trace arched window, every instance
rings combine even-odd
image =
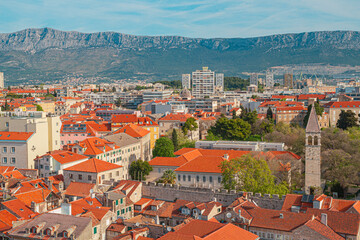
[[[36,227],[32,227],[31,229],[31,233],[36,233]]]
[[[51,236],[51,230],[50,229],[46,229],[45,231],[45,235],[50,236]]]
[[[318,136],[315,136],[314,139],[314,145],[318,145]]]
[[[68,234],[67,231],[64,231],[63,233],[63,237],[66,238],[68,238]]]
[[[312,145],[312,136],[309,136],[308,139],[308,145]]]

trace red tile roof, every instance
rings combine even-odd
[[[139,118],[135,115],[137,114],[122,114],[118,115],[112,115],[111,122],[114,123],[133,123],[137,122],[137,118]]]
[[[346,240],[335,232],[330,228],[321,223],[318,219],[312,219],[314,220],[310,220],[304,225],[306,226],[317,232],[323,236],[330,240]]]
[[[187,161],[185,158],[181,157],[173,158],[175,157],[156,157],[149,161],[149,163],[150,165],[155,166],[178,166],[178,167],[186,163]]]
[[[52,151],[40,157],[48,156],[52,156],[55,160],[61,164],[62,164],[79,161],[80,160],[86,159],[89,157],[79,154],[70,151],[62,150],[54,150],[56,151]]]
[[[77,145],[81,147],[87,149],[84,151],[84,155],[92,155],[92,156],[100,154],[120,148],[118,147],[120,146],[116,146],[114,143],[101,138],[95,137],[91,137],[93,138],[88,138],[76,144],[69,145],[71,146],[75,146]]]
[[[159,121],[175,121],[186,122],[187,119],[193,117],[193,115],[189,114],[176,114],[170,113],[172,114],[169,114],[159,119]]]
[[[0,140],[7,141],[5,140],[18,141],[27,141],[33,134],[33,132],[7,132],[4,131],[0,132]]]
[[[69,186],[66,188],[65,195],[74,196],[85,197],[89,197],[90,195],[90,190],[95,188],[95,184],[85,183],[75,182],[71,182]]]
[[[117,164],[107,162],[99,159],[93,158],[75,165],[65,169],[63,170],[68,171],[73,171],[84,172],[99,173],[111,170],[122,168],[122,166]]]
[[[142,127],[134,124],[129,124],[114,132],[114,134],[117,133],[125,133],[131,136],[136,138],[140,138],[145,136],[151,132]]]
[[[225,160],[223,157],[215,156],[200,156],[186,163],[175,170],[177,172],[197,172],[216,173],[221,173],[221,169],[220,167],[221,163]]]
[[[38,214],[35,213],[29,208],[21,201],[17,199],[13,199],[15,200],[12,200],[0,203],[3,205],[9,210],[13,213],[21,218],[25,219],[29,219],[34,217]]]
[[[324,107],[327,108],[360,108],[360,101],[341,101],[339,102],[331,102],[324,104]]]

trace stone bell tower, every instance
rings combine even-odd
[[[305,190],[306,195],[311,193],[311,187],[317,190],[321,189],[321,130],[318,123],[318,119],[316,113],[314,104],[311,110],[306,128],[305,153]]]

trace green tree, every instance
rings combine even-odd
[[[341,110],[341,112],[339,116],[339,118],[337,122],[337,127],[341,129],[345,130],[349,128],[358,126],[358,119],[356,118],[356,114],[350,110],[344,111],[345,110]]]
[[[224,80],[224,86],[225,90],[229,91],[238,89],[242,90],[246,90],[246,87],[250,85],[250,83],[249,79],[244,79],[237,77],[225,77]]]
[[[157,139],[155,143],[155,146],[153,150],[153,157],[173,157],[174,155],[174,146],[172,142],[169,138],[165,137],[160,137],[162,138]]]
[[[9,85],[7,89],[9,90],[7,91],[11,91],[11,87]]]
[[[114,87],[112,87],[112,92],[116,92],[116,88]]]
[[[151,165],[146,161],[141,160],[137,160],[137,161],[132,162],[129,169],[129,173],[132,179],[135,180],[142,180],[142,181],[146,180],[146,178],[153,169]]]
[[[195,119],[196,118],[191,117],[187,119],[182,128],[182,130],[185,135],[187,135],[188,131],[196,131],[194,130],[198,129],[198,125]]]
[[[237,118],[236,111],[234,109],[232,112],[232,118],[235,119]]]
[[[179,147],[179,139],[178,134],[176,129],[173,129],[172,133],[172,137],[171,139],[174,147],[174,151],[177,151]]]
[[[10,107],[6,99],[5,102],[4,106],[2,106],[2,111],[9,111],[10,109]]]
[[[121,101],[120,96],[115,102],[115,104],[117,107],[121,107]]]
[[[273,120],[273,112],[270,106],[267,111],[266,118],[269,120]]]
[[[258,119],[257,116],[258,115],[256,110],[252,111],[248,110],[250,111],[248,111],[243,115],[242,119],[247,122],[251,125],[253,125],[256,121]]]
[[[35,111],[43,111],[43,110],[42,106],[41,106],[37,104],[36,107],[37,110]]]
[[[176,175],[174,171],[175,170],[169,169],[165,171],[164,171],[163,175],[160,179],[159,182],[166,184],[175,184],[176,182]]]
[[[286,195],[289,191],[285,183],[275,184],[275,178],[272,174],[266,161],[262,159],[257,159],[249,155],[245,155],[240,158],[232,159],[229,161],[223,161],[220,166],[222,171],[222,183],[226,189],[235,189],[244,191],[248,192],[259,193],[265,194],[266,193],[273,194]]]
[[[210,134],[223,140],[244,140],[248,138],[251,134],[251,125],[247,122],[243,120],[238,118],[236,119],[227,119],[226,117],[222,117],[216,121],[215,125],[210,128],[208,132]]]

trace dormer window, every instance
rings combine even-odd
[[[45,235],[50,236],[51,236],[51,230],[50,229],[46,229],[45,231]]]
[[[66,238],[68,238],[68,234],[65,230],[63,233],[63,237]]]
[[[32,227],[30,231],[32,233],[36,233],[36,227]]]

